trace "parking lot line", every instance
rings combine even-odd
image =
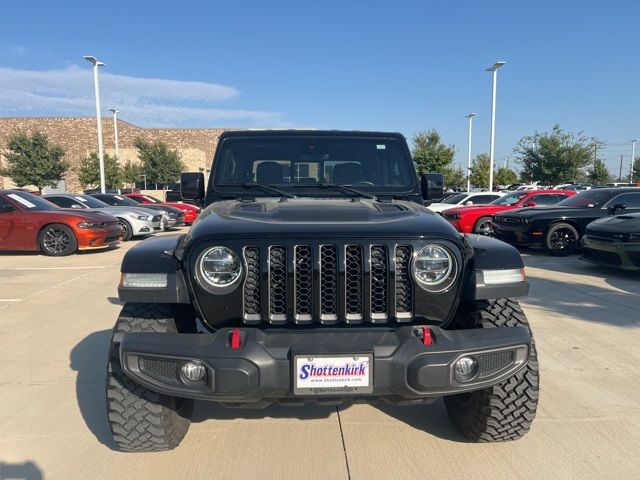
[[[66,270],[89,269],[97,269],[104,268],[111,265],[97,265],[95,266],[76,266],[54,267],[0,267],[0,271],[5,270]]]

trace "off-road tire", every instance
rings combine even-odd
[[[106,385],[108,419],[115,442],[119,450],[131,452],[160,451],[173,449],[182,441],[190,425],[193,400],[177,398],[154,392],[135,382],[125,374],[120,364],[118,339],[119,334],[133,332],[151,332],[160,334],[178,331],[169,307],[164,305],[131,303],[125,305],[117,321],[109,350]]]
[[[514,375],[501,383],[492,387],[477,391],[444,397],[444,401],[451,420],[461,433],[470,440],[476,442],[494,442],[519,439],[528,432],[535,417],[539,392],[539,376],[537,355],[533,339],[528,364]],[[490,300],[484,309],[474,312],[465,320],[477,328],[500,328],[520,326],[529,328],[526,316],[515,299],[503,298],[495,300]]]

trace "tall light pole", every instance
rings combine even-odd
[[[638,141],[637,139],[633,139],[632,142],[632,150],[631,163],[630,176],[629,183],[633,183],[634,168],[635,160],[635,148],[636,144]]]
[[[495,139],[495,122],[496,100],[497,74],[497,70],[507,62],[501,61],[497,61],[490,67],[485,70],[492,72],[492,97],[491,120],[490,147],[490,159],[489,182],[489,191],[493,191],[494,161]]]
[[[119,163],[119,153],[118,134],[117,115],[120,111],[114,108],[109,109],[113,114],[114,132],[115,154],[116,163]]]
[[[467,176],[467,191],[468,193],[471,189],[470,175],[471,171],[472,151],[472,127],[473,117],[476,116],[476,113],[470,113],[464,117],[468,119],[468,153]]]
[[[84,56],[83,58],[93,65],[94,86],[95,94],[98,142],[98,150],[100,173],[100,183],[101,193],[106,193],[104,165],[104,154],[102,130],[101,117],[100,96],[99,87],[98,68],[101,66],[106,66],[106,64],[102,63],[92,56]]]

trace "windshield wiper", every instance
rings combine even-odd
[[[290,193],[283,190],[281,190],[270,185],[263,184],[252,182],[246,182],[248,183],[226,184],[222,184],[225,186],[231,186],[247,188],[247,189],[254,188],[260,189],[264,192],[269,193],[274,193],[280,196],[288,198],[297,198],[296,195]]]
[[[299,184],[294,187],[313,187],[313,186],[325,189],[330,189],[332,188],[339,191],[374,200],[378,200],[376,196],[353,188],[347,186],[330,183],[319,183],[315,184]]]

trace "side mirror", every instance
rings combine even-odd
[[[16,210],[16,209],[17,208],[12,205],[8,204],[6,205],[0,205],[0,214],[5,213],[9,213]]]
[[[617,203],[612,206],[608,206],[607,210],[610,215],[615,215],[618,210],[624,210],[626,209],[626,205]]]
[[[444,195],[444,175],[437,173],[423,173],[421,176],[421,192],[423,200],[427,202],[438,202],[442,200]]]
[[[190,172],[181,174],[181,179],[180,194],[183,199],[194,200],[202,200],[205,196],[205,190],[204,183],[205,181],[203,173],[199,172]]]
[[[528,202],[523,206],[528,207],[534,207],[538,204],[534,201],[530,201]]]

